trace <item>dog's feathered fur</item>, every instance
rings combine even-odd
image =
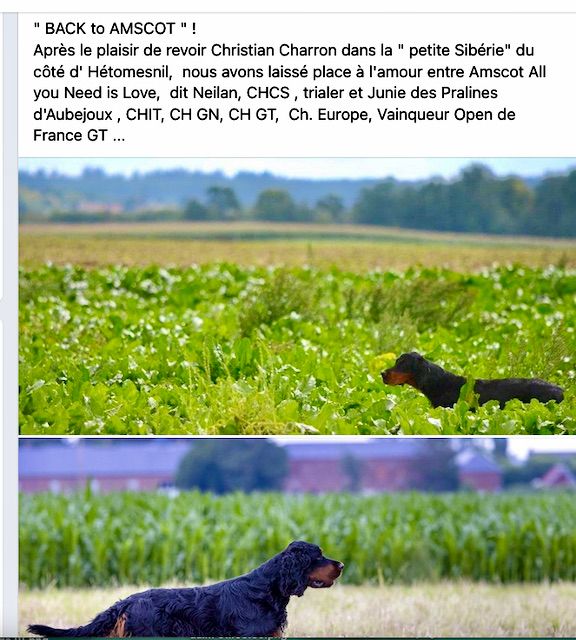
[[[287,623],[286,608],[291,595],[302,596],[307,587],[319,588],[331,586],[342,571],[343,563],[324,557],[319,546],[296,540],[283,551],[248,574],[209,586],[193,588],[153,589],[132,595],[116,603],[98,615],[88,625],[67,629],[57,629],[42,625],[31,625],[27,628],[31,633],[51,637],[118,637],[141,636],[171,637],[280,636]]]
[[[420,391],[428,398],[434,407],[451,407],[458,401],[461,389],[466,382],[466,378],[447,371],[415,352],[401,354],[394,366],[381,373],[384,383],[394,385],[408,384]],[[551,400],[558,402],[563,401],[563,391],[561,387],[536,378],[506,378],[493,380],[477,379],[474,383],[474,391],[479,397],[479,405],[495,399],[503,407],[508,400],[517,399],[526,402],[535,399],[545,403]]]

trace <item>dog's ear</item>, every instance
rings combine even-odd
[[[280,590],[283,596],[288,597],[292,595],[302,596],[308,585],[308,573],[311,566],[311,561],[309,555],[304,551],[292,548],[290,545],[281,555],[281,564],[280,569],[281,573],[280,582]]]

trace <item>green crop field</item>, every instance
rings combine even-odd
[[[334,267],[245,267],[227,263],[188,267],[62,266],[27,266],[20,272],[20,426],[22,434],[446,434],[576,434],[576,271],[564,265],[541,267],[500,266],[465,273],[440,268],[358,272]],[[412,388],[384,386],[379,375],[388,354],[416,350],[441,365],[470,377],[537,376],[562,385],[567,393],[563,404],[511,401],[503,411],[494,402],[469,412],[470,396],[452,409],[432,409],[426,399]]]
[[[27,588],[104,586],[128,584],[201,583],[233,577],[250,570],[283,549],[293,539],[303,539],[320,544],[327,555],[345,562],[343,584],[386,584],[456,580],[506,583],[576,581],[576,504],[572,494],[515,494],[499,495],[449,494],[439,495],[414,493],[370,496],[343,494],[292,496],[277,494],[231,494],[221,497],[193,492],[172,497],[159,494],[118,493],[100,496],[81,491],[69,496],[42,494],[20,496],[20,581]]]

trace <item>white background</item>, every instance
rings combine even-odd
[[[328,157],[573,156],[575,147],[572,120],[576,94],[576,81],[571,51],[576,25],[575,14],[500,14],[417,14],[319,14],[196,14],[162,14],[161,20],[196,22],[197,34],[175,38],[144,36],[42,36],[42,30],[32,27],[37,19],[56,21],[64,16],[29,14],[20,16],[19,41],[20,156],[141,156],[186,157],[194,156],[297,157],[307,156]],[[32,102],[32,87],[56,87],[56,80],[34,80],[30,69],[52,63],[130,66],[134,58],[86,59],[70,58],[45,60],[33,55],[33,45],[40,40],[50,45],[68,45],[134,42],[143,46],[155,39],[158,44],[260,43],[278,46],[282,43],[337,45],[352,44],[440,43],[454,46],[456,42],[529,44],[537,47],[535,58],[475,58],[473,63],[483,66],[529,66],[534,62],[547,64],[546,79],[500,80],[456,79],[439,82],[453,86],[496,87],[500,98],[484,102],[486,108],[512,107],[517,113],[517,120],[470,123],[410,122],[337,123],[292,122],[285,118],[278,125],[270,122],[166,122],[162,125],[152,122],[126,122],[123,133],[113,128],[116,137],[125,136],[126,142],[96,142],[40,143],[32,141],[32,130],[39,126],[48,129],[79,129],[76,123],[37,123],[31,117],[40,104]],[[262,66],[271,61],[266,58],[203,58],[168,58],[175,79],[169,84],[224,85],[216,80],[178,81],[178,66]],[[423,58],[415,62],[395,54],[394,58],[362,59],[364,66],[371,63],[383,66],[463,66],[464,58]],[[458,106],[479,108],[477,101],[405,101],[387,101],[380,106],[397,106],[404,109],[453,109]],[[358,86],[357,79],[337,81],[310,80],[242,80],[239,85],[274,84],[297,86]],[[275,59],[275,64],[315,66],[319,64],[357,66],[359,58],[325,58]],[[88,102],[62,100],[60,107],[111,109],[119,102],[103,100]],[[91,16],[96,21],[160,19],[158,15],[102,14]],[[157,79],[120,81],[134,88],[161,87]],[[279,106],[279,101],[267,100],[258,104],[220,102],[225,111],[231,106]],[[82,88],[104,86],[110,81],[97,79],[77,81]],[[329,99],[312,104],[299,102],[289,106],[334,106]],[[141,56],[149,66],[158,66],[165,60]],[[89,15],[65,15],[65,20],[91,20]],[[359,109],[359,101],[347,100],[337,105]],[[170,106],[195,106],[189,101],[177,101]],[[129,106],[157,106],[132,101]],[[402,81],[386,81],[386,86],[401,85]],[[214,99],[206,106],[220,106]],[[431,80],[419,83],[431,87]]]

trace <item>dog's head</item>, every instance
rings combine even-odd
[[[294,541],[279,555],[280,563],[280,590],[285,597],[292,595],[301,596],[307,587],[318,588],[325,588],[330,587],[342,572],[344,566],[341,562],[325,557],[320,548],[316,545],[301,541]]]
[[[408,384],[413,386],[417,385],[419,379],[426,368],[427,362],[425,358],[416,352],[411,352],[400,355],[394,365],[381,373],[382,378],[384,383],[390,385],[401,385]]]

